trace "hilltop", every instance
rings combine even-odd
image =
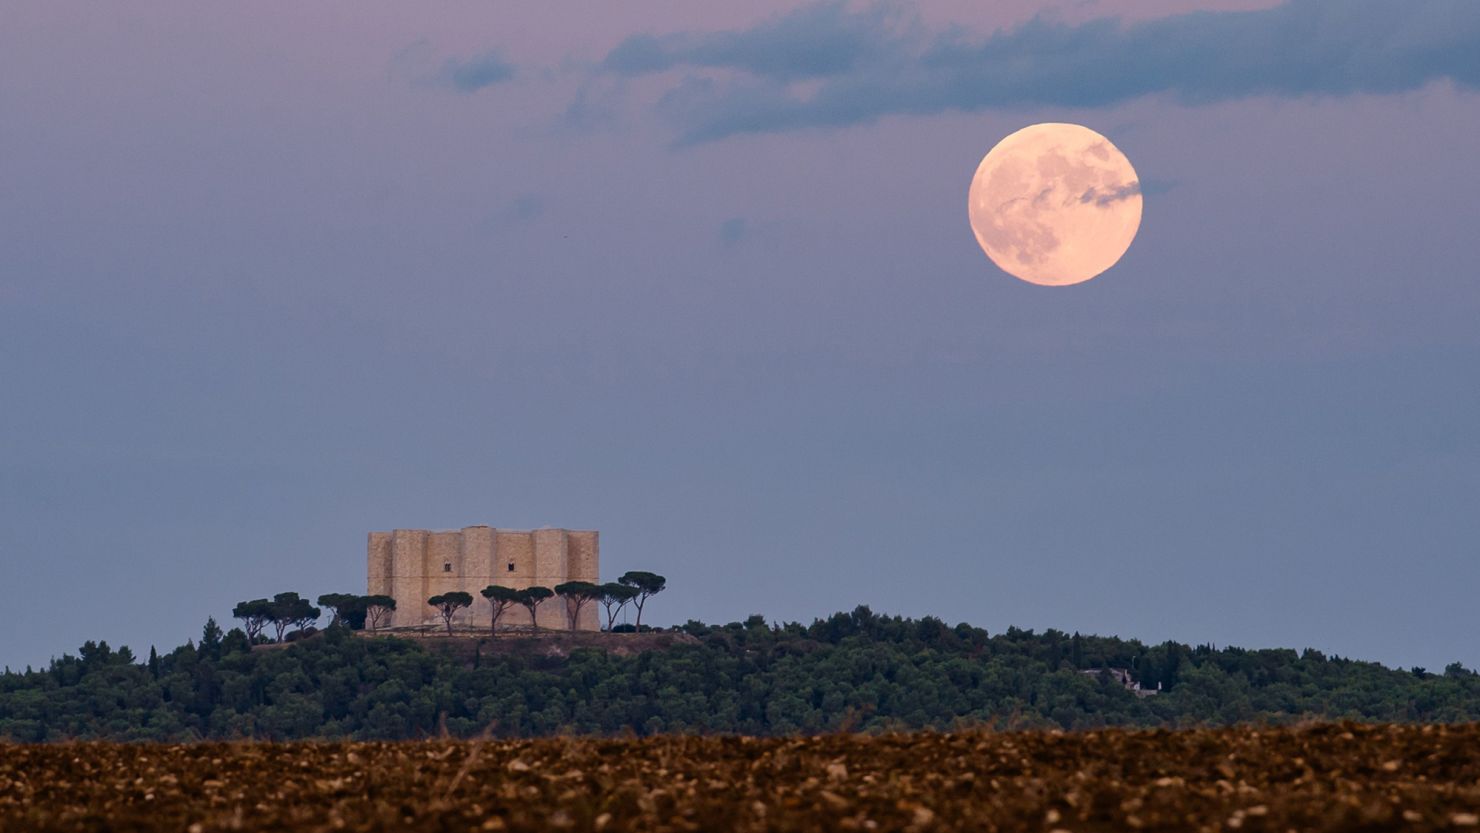
[[[1480,676],[1456,663],[1438,673],[1329,656],[1314,650],[1216,648],[1011,628],[997,635],[969,625],[881,616],[860,608],[810,623],[769,624],[760,616],[716,627],[698,622],[645,634],[544,634],[536,637],[362,638],[339,626],[275,649],[253,650],[240,629],[224,634],[211,622],[198,640],[142,662],[127,650],[93,642],[39,670],[0,675],[0,738],[30,741],[66,739],[185,740],[208,738],[412,738],[438,735],[519,737],[569,733],[604,735],[680,732],[779,735],[920,729],[1157,727],[1347,719],[1392,722],[1452,722],[1480,720]]]

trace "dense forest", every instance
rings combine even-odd
[[[1454,663],[1439,674],[1327,656],[1317,651],[1220,649],[1014,629],[995,635],[971,626],[877,615],[863,607],[808,624],[770,625],[760,616],[718,627],[692,622],[674,629],[697,639],[627,657],[587,648],[564,658],[501,654],[469,658],[400,638],[364,638],[338,625],[286,645],[254,648],[244,632],[207,623],[201,637],[168,653],[140,659],[127,649],[91,642],[42,669],[0,674],[0,739],[41,742],[71,739],[184,740],[211,738],[411,738],[438,734],[512,736],[561,734],[740,733],[760,735],[910,729],[1155,726],[1346,719],[1381,721],[1459,721],[1480,719],[1480,675]],[[1124,669],[1155,696],[1138,696],[1108,672],[1094,669]]]

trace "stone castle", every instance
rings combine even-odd
[[[459,590],[473,596],[473,606],[460,610],[453,619],[454,626],[489,628],[491,605],[480,592],[491,583],[518,589],[539,585],[551,588],[568,581],[599,582],[599,541],[597,532],[559,529],[513,530],[474,526],[452,531],[398,529],[392,532],[370,532],[368,543],[368,593],[392,596],[397,601],[390,627],[442,626],[441,616],[426,601],[433,596]],[[538,608],[538,626],[562,630],[568,627],[564,601],[555,596]],[[499,620],[499,628],[531,625],[527,609],[516,605],[506,609]],[[576,627],[582,630],[599,630],[598,605],[590,604],[583,609]]]

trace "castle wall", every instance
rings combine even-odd
[[[373,532],[369,536],[367,569],[370,594],[390,594],[389,577],[393,574],[392,565],[391,533]]]
[[[397,608],[390,618],[392,627],[419,624],[426,599],[430,597],[426,583],[426,557],[428,532],[424,530],[408,530],[402,529],[392,532],[392,572],[390,578],[391,595],[397,600]]]
[[[498,530],[496,534],[496,550],[500,565],[496,572],[500,579],[499,585],[521,588],[535,585],[534,549],[532,532],[523,531]]]
[[[491,583],[518,589],[536,585],[552,588],[569,580],[599,581],[599,540],[596,532],[549,529],[522,531],[475,526],[456,531],[400,530],[370,533],[367,548],[367,584],[370,593],[394,596],[398,604],[389,624],[394,627],[441,624],[440,615],[426,602],[431,596],[460,590],[473,596],[473,605],[458,612],[453,625],[488,628],[492,608],[480,592]],[[568,627],[564,601],[553,597],[538,608],[538,623],[543,628],[562,629]],[[524,608],[515,606],[505,610],[500,625],[529,625],[529,615]],[[598,630],[600,619],[592,603],[582,611],[577,626],[583,630]]]
[[[426,591],[421,600],[421,607],[439,617],[425,601],[432,596],[464,589],[462,566],[462,533],[458,531],[433,532],[428,535],[428,550],[424,558],[424,568],[427,574]],[[459,624],[463,623],[467,613],[465,608],[454,621]],[[476,591],[472,594],[478,598]]]
[[[567,534],[564,530],[542,529],[533,532],[535,568],[535,583],[553,589],[557,585],[567,581]],[[562,600],[552,597],[538,608],[538,624],[542,627],[558,629],[568,627]]]
[[[494,529],[485,526],[463,528],[461,537],[463,582],[466,586],[478,589],[468,591],[473,597],[475,603],[458,617],[458,621],[472,626],[488,624],[490,611],[488,601],[477,592],[496,581],[492,575],[494,561]]]
[[[597,531],[569,531],[567,547],[568,580],[581,580],[597,584],[601,583],[599,572],[599,539]],[[581,611],[577,626],[582,630],[599,630],[601,619],[599,603],[590,602]]]

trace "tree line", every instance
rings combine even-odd
[[[1159,727],[1341,720],[1443,722],[1480,720],[1480,676],[1455,662],[1439,672],[1396,668],[1303,650],[1251,650],[1010,628],[996,635],[966,624],[878,615],[864,607],[808,623],[769,623],[759,615],[721,626],[694,622],[670,629],[672,646],[626,656],[581,647],[565,658],[489,650],[475,640],[466,652],[418,640],[356,638],[346,626],[333,626],[278,650],[256,650],[242,627],[225,632],[211,620],[197,638],[165,654],[149,650],[147,658],[95,641],[38,669],[0,673],[0,740],[39,741],[98,738],[133,740],[348,738],[395,739],[449,734],[456,737],[683,732],[776,735],[841,731],[884,732],[909,729]],[[1138,697],[1105,674],[1084,671],[1126,668],[1143,687],[1163,689],[1157,696]]]
[[[558,598],[564,602],[568,628],[575,631],[582,611],[590,604],[600,604],[605,610],[607,631],[618,629],[615,622],[627,605],[632,605],[636,613],[635,629],[640,629],[643,610],[648,599],[666,589],[666,577],[648,571],[628,571],[615,581],[603,584],[581,581],[566,582],[551,588],[537,585],[518,589],[492,584],[482,590],[481,595],[489,600],[492,611],[489,632],[496,635],[504,611],[517,605],[528,610],[533,628],[538,629],[537,610],[549,599]],[[240,620],[249,645],[268,640],[265,633],[269,626],[274,630],[272,641],[283,642],[290,627],[306,633],[320,620],[324,611],[295,592],[285,592],[268,599],[264,598],[239,602],[232,610],[232,616]],[[331,593],[318,596],[317,604],[331,613],[330,627],[343,626],[351,630],[377,631],[388,623],[398,604],[392,596]],[[453,632],[453,619],[459,611],[472,605],[473,596],[465,591],[453,591],[429,597],[427,604],[440,615],[450,636]]]
[[[605,631],[615,628],[615,620],[629,603],[636,611],[635,628],[640,629],[643,609],[648,599],[666,588],[666,577],[645,571],[629,571],[613,582],[599,584],[583,581],[571,581],[556,585],[553,589],[538,585],[517,589],[495,584],[489,585],[479,593],[491,603],[490,634],[497,634],[499,621],[508,608],[519,605],[528,611],[532,625],[538,630],[537,611],[541,604],[557,596],[564,602],[568,630],[576,630],[582,610],[592,603],[603,605],[607,620]],[[440,614],[449,635],[453,632],[452,621],[457,612],[473,603],[472,595],[463,591],[454,591],[430,597],[427,603]]]

